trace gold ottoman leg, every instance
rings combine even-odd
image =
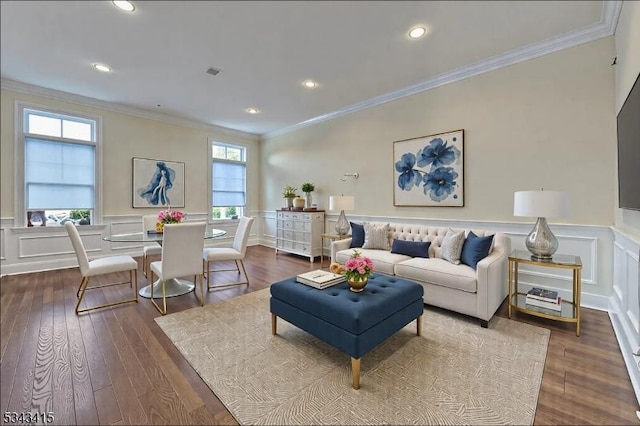
[[[417,331],[417,336],[421,336],[422,334],[422,315],[421,315],[416,319]]]
[[[351,357],[352,369],[352,387],[356,390],[360,388],[360,372],[361,358],[356,359],[356,358]]]
[[[277,316],[274,314],[272,314],[272,319],[271,323],[272,327],[272,335],[276,335],[277,333]]]

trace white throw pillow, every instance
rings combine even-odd
[[[382,226],[366,223],[364,225],[365,236],[365,240],[362,249],[375,249],[390,250],[391,248],[388,235],[389,233],[389,223]]]
[[[456,232],[449,228],[445,236],[441,245],[441,254],[442,258],[453,264],[460,264],[460,258],[462,250],[465,240],[465,232],[463,231]]]

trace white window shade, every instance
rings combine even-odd
[[[27,210],[42,209],[94,209],[95,161],[95,146],[91,145],[63,143],[32,138],[25,138],[25,172],[26,206]]]
[[[212,165],[212,203],[213,207],[244,207],[246,203],[245,188],[246,164],[221,160],[213,160]]]

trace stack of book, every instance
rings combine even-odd
[[[317,270],[297,275],[296,280],[298,282],[319,289],[324,289],[331,286],[338,284],[345,281],[345,276],[340,274],[336,274],[328,271],[322,270]]]
[[[528,292],[526,296],[526,304],[529,305],[553,310],[554,311],[560,312],[562,307],[561,306],[562,301],[557,291],[550,290],[533,287]]]

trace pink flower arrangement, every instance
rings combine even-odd
[[[373,263],[371,259],[365,256],[361,256],[361,252],[354,250],[353,254],[346,262],[344,266],[345,270],[344,274],[348,279],[355,280],[361,280],[367,278],[371,275],[375,268]]]
[[[185,220],[186,216],[183,212],[177,210],[173,210],[167,209],[168,210],[163,210],[158,213],[157,218],[158,222],[156,224],[156,231],[162,231],[165,224],[181,223]]]

